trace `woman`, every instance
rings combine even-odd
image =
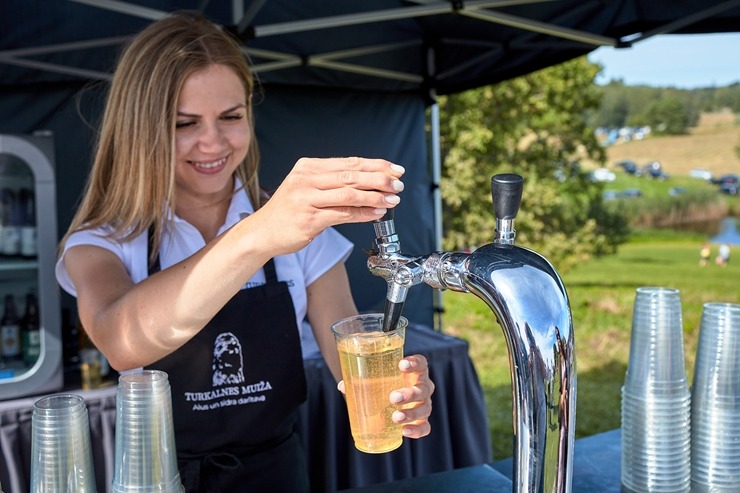
[[[118,371],[152,367],[168,372],[172,389],[176,440],[182,478],[188,492],[209,491],[309,491],[304,459],[294,427],[296,409],[306,396],[298,327],[307,315],[326,363],[338,381],[341,375],[330,326],[334,321],[357,313],[343,262],[350,253],[351,244],[330,227],[336,224],[371,221],[398,203],[403,168],[383,160],[355,158],[300,159],[269,200],[260,190],[257,175],[258,154],[250,105],[255,83],[237,43],[215,26],[197,15],[177,14],[151,24],[136,37],[122,55],[110,88],[90,178],[81,204],[63,240],[56,272],[60,286],[76,297],[80,319],[91,340]],[[408,438],[427,436],[433,388],[424,356],[413,355],[401,362],[408,387],[390,393],[393,403],[405,406],[393,414]]]

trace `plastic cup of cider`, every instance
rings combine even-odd
[[[383,331],[383,314],[364,314],[343,319],[332,325],[332,329],[338,349],[345,389],[351,431],[357,450],[368,453],[385,453],[400,447],[403,438],[401,425],[393,422],[391,416],[399,407],[390,403],[390,393],[405,386],[403,376],[398,366],[403,354],[405,332],[408,322],[405,318],[401,317],[395,329],[387,332]]]

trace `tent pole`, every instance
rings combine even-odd
[[[430,107],[430,129],[432,172],[432,183],[434,214],[434,221],[435,251],[439,252],[442,251],[442,205],[440,185],[441,179],[441,160],[440,137],[440,118],[436,92],[432,89],[430,95],[433,102]],[[435,330],[442,331],[443,326],[442,321],[442,315],[444,311],[441,289],[433,289],[434,297],[433,306],[434,312]]]

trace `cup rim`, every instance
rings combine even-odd
[[[365,313],[348,317],[335,321],[331,326],[332,333],[336,336],[357,336],[365,333],[369,334],[380,333],[388,335],[393,335],[405,330],[408,326],[408,319],[400,315],[396,329],[386,332],[382,331],[382,323],[384,317],[384,313]],[[363,320],[374,320],[378,322],[378,325],[381,329],[369,331],[348,333],[338,331],[337,329],[338,325],[355,321],[361,321]]]

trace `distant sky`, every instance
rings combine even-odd
[[[740,81],[740,33],[725,34],[687,35],[660,35],[635,43],[632,48],[618,49],[607,47],[599,48],[589,54],[589,60],[600,63],[604,69],[596,81],[600,84],[605,84],[612,80],[620,79],[627,85],[646,85],[658,87],[674,87],[684,89],[692,89],[700,87],[725,86]]]

